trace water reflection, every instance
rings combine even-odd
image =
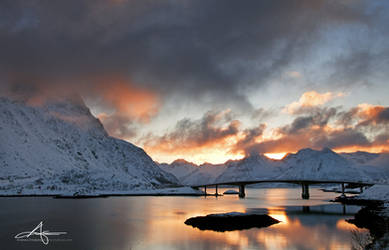
[[[7,249],[23,248],[28,249],[41,249],[40,244],[18,244],[13,240],[12,235],[35,224],[35,221],[45,220],[49,230],[63,230],[68,232],[73,241],[66,244],[58,242],[50,245],[50,249],[321,249],[350,249],[352,245],[352,237],[351,230],[357,230],[356,226],[346,223],[345,219],[351,218],[359,208],[354,206],[347,206],[345,212],[343,206],[328,203],[327,200],[334,198],[335,194],[327,193],[311,189],[311,200],[301,200],[300,195],[301,189],[276,188],[278,189],[247,189],[247,199],[240,199],[236,196],[210,197],[114,197],[102,199],[74,200],[62,200],[47,198],[0,198],[0,220],[3,224],[0,228],[0,239]],[[231,211],[266,213],[282,222],[265,228],[226,232],[203,231],[184,224],[185,219],[191,217],[213,213],[233,212]]]

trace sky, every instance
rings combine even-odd
[[[181,158],[197,163],[220,163],[258,153],[280,158],[286,153],[308,147],[316,149],[328,147],[338,152],[366,151],[379,152],[389,151],[389,25],[389,2],[376,0],[336,0],[244,1],[221,0],[209,1],[183,0],[149,1],[145,0],[96,0],[40,1],[5,0],[0,2],[0,94],[23,93],[33,98],[69,92],[81,95],[93,114],[100,119],[109,134],[140,146],[157,162],[169,162]]]

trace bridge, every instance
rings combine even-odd
[[[302,189],[302,199],[309,199],[309,185],[318,184],[341,184],[342,192],[342,196],[346,195],[345,194],[345,184],[346,184],[354,188],[360,187],[362,193],[362,191],[364,186],[371,186],[375,183],[359,182],[355,181],[339,180],[293,180],[289,179],[281,180],[276,179],[274,180],[262,180],[240,181],[235,181],[207,184],[190,186],[195,189],[204,188],[204,195],[207,195],[207,187],[215,187],[215,193],[214,195],[218,196],[218,186],[239,186],[239,197],[243,198],[246,196],[245,191],[245,186],[247,185],[261,183],[288,183],[301,185]]]

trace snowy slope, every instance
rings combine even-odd
[[[193,163],[189,162],[186,161],[182,159],[177,159],[179,160],[176,160],[170,164],[164,163],[159,164],[160,168],[167,172],[171,173],[172,174],[179,179],[181,179],[185,176],[198,169],[198,166]]]
[[[250,180],[273,179],[281,174],[281,165],[280,161],[275,161],[267,158],[267,157],[257,154],[259,155],[253,155],[237,161],[230,161],[226,163],[226,170],[216,178],[216,182],[220,182],[239,181]]]
[[[378,200],[385,201],[387,204],[389,201],[389,185],[377,184],[368,188],[362,193],[354,198],[356,198],[357,199],[374,200]]]
[[[341,157],[342,156],[352,163],[357,165],[366,164],[371,161],[378,157],[379,157],[380,154],[374,153],[365,152],[361,151],[356,151],[358,152],[348,153],[340,153]]]
[[[183,176],[181,180],[180,178],[182,184],[189,185],[198,185],[202,184],[213,183],[215,182],[217,177],[224,172],[226,168],[226,164],[218,164],[216,165],[207,163],[202,165],[201,165],[194,171],[185,176]]]
[[[69,193],[76,192],[88,194],[100,190],[132,190],[153,189],[177,182],[176,178],[160,169],[143,150],[127,142],[108,136],[99,120],[92,116],[89,110],[80,98],[76,97],[59,99],[55,101],[51,101],[40,106],[30,106],[21,101],[15,101],[0,96],[0,194],[6,194],[19,193],[24,194]]]
[[[282,179],[328,180],[355,181],[371,181],[371,178],[367,176],[365,172],[340,155],[327,148],[320,151],[309,149],[303,149],[294,154],[290,154],[283,159],[284,169],[282,174],[277,178]]]
[[[359,152],[347,154],[338,154],[327,148],[321,150],[303,149],[295,154],[290,154],[282,160],[272,160],[262,155],[252,155],[241,160],[231,161],[217,165],[207,164],[199,166],[182,161],[177,162],[173,165],[165,164],[164,169],[169,172],[173,173],[180,181],[183,185],[200,185],[204,184],[239,181],[282,179],[289,180],[312,180],[361,181],[379,183],[389,183],[389,154],[372,154],[364,152]]]
[[[217,165],[207,163],[200,165],[200,166],[186,161],[181,159],[175,161],[170,164],[163,163],[159,165],[161,169],[172,174],[179,180],[180,184],[187,185],[194,185],[205,184],[214,182],[216,177],[217,177],[225,170],[226,166],[225,164],[221,164]]]
[[[373,181],[373,182],[380,183],[389,183],[389,154],[385,153],[381,154],[369,161],[364,164],[355,165],[357,166],[357,167],[366,173],[366,175],[370,177]]]
[[[281,173],[280,168],[282,165],[280,161],[273,161],[261,155],[255,155],[248,157],[241,160],[229,161],[223,164],[211,164],[207,163],[199,166],[182,160],[176,161],[171,164],[160,164],[162,169],[175,175],[179,180],[181,184],[188,185],[199,185],[219,182],[223,182],[243,180],[251,180],[275,178],[277,176]]]

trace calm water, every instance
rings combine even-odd
[[[55,199],[47,197],[17,198],[0,198],[0,235],[1,249],[164,249],[351,249],[353,236],[351,232],[357,228],[348,223],[344,220],[351,217],[358,211],[360,207],[350,206],[345,207],[337,204],[329,203],[328,200],[334,198],[336,194],[322,192],[311,188],[311,200],[300,200],[301,188],[273,188],[271,189],[247,189],[246,198],[240,200],[237,196],[209,197],[116,197],[92,199]],[[265,212],[283,222],[266,228],[227,232],[202,231],[183,224],[188,217],[231,211],[243,212],[248,211]],[[58,231],[67,231],[68,235],[48,237],[51,241],[46,247],[40,242],[18,242],[13,238],[15,234],[24,231],[32,230],[40,221],[44,222],[43,230]],[[54,241],[54,239],[71,239],[71,241]]]

